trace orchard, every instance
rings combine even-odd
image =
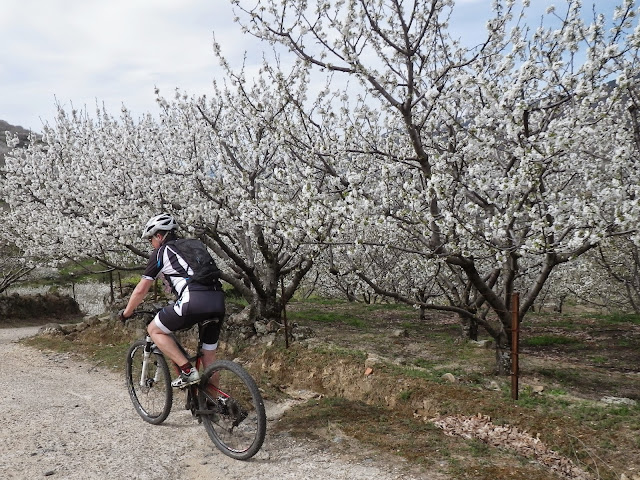
[[[577,0],[560,2],[535,23],[525,23],[528,2],[496,1],[484,35],[470,47],[450,35],[449,20],[454,0],[233,1],[240,25],[247,33],[279,47],[254,76],[230,69],[218,44],[215,50],[227,72],[208,97],[192,97],[178,89],[172,99],[158,95],[159,115],[133,119],[125,108],[117,118],[105,111],[88,112],[59,109],[56,120],[44,128],[42,139],[7,156],[1,188],[10,208],[2,235],[9,236],[27,256],[57,260],[90,256],[113,267],[131,267],[149,253],[140,238],[140,225],[157,212],[170,212],[180,220],[184,234],[203,238],[219,259],[227,281],[248,300],[254,319],[279,318],[285,304],[312,274],[328,295],[348,291],[351,298],[372,293],[421,308],[453,312],[473,332],[480,328],[496,339],[499,370],[508,370],[513,292],[521,293],[520,322],[535,305],[561,267],[563,283],[583,284],[585,277],[570,275],[572,263],[622,240],[627,246],[639,244],[640,188],[638,93],[640,30],[636,2],[629,0],[618,6],[586,8]]]

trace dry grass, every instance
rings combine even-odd
[[[494,377],[494,352],[458,342],[458,329],[455,319],[442,315],[434,315],[425,322],[418,321],[412,311],[345,305],[316,305],[312,308],[306,304],[298,307],[305,315],[292,315],[297,322],[314,328],[316,335],[308,348],[294,348],[289,351],[267,350],[254,365],[254,374],[261,375],[265,383],[315,390],[325,396],[293,411],[283,419],[279,428],[304,434],[310,430],[331,436],[331,427],[339,429],[365,443],[429,467],[441,469],[457,478],[491,479],[526,478],[551,478],[552,472],[535,459],[516,454],[508,448],[492,448],[476,439],[444,436],[429,420],[437,415],[488,415],[496,425],[510,425],[539,438],[548,447],[589,473],[592,478],[617,479],[624,473],[630,478],[640,474],[640,406],[607,405],[599,401],[605,396],[628,397],[640,402],[640,326],[633,316],[625,321],[579,316],[532,315],[523,327],[523,337],[543,339],[523,344],[519,400],[510,399],[510,379]],[[373,353],[383,358],[370,377],[364,375],[366,357]],[[456,384],[449,384],[440,378],[445,371],[455,374]],[[408,335],[396,337],[392,332],[403,328]],[[330,311],[337,311],[336,320],[331,320]],[[319,311],[317,318],[310,312]]]

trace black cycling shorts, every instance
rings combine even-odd
[[[207,346],[213,346],[217,344],[225,311],[224,293],[220,291],[193,289],[188,286],[175,304],[164,307],[158,314],[154,320],[157,326],[166,334],[189,328],[202,321],[215,317],[219,318],[218,322],[208,324],[203,334],[203,343]]]

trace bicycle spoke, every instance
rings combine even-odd
[[[127,382],[129,394],[137,412],[145,421],[154,424],[162,423],[166,418],[171,410],[172,398],[172,392],[170,384],[170,376],[166,362],[161,355],[152,354],[147,363],[147,367],[144,377],[142,372],[144,351],[144,342],[140,341],[133,344],[129,351],[127,359]]]
[[[200,390],[200,401],[202,406],[213,413],[202,416],[204,425],[211,439],[221,451],[233,458],[240,459],[247,459],[254,455],[260,448],[264,439],[266,428],[266,421],[263,402],[256,385],[246,371],[232,362],[218,361],[205,372],[204,379],[209,378],[214,371],[218,372],[220,389],[206,388]]]

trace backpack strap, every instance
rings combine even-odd
[[[179,299],[181,297],[189,283],[190,277],[183,275],[177,274],[169,274],[165,273],[164,276],[167,277],[175,277],[184,278],[186,281],[179,293],[174,287],[171,283],[171,287]],[[169,246],[173,247],[174,253],[182,258],[182,255],[179,249],[177,248],[176,243],[177,243],[175,239],[166,242],[164,246]]]

